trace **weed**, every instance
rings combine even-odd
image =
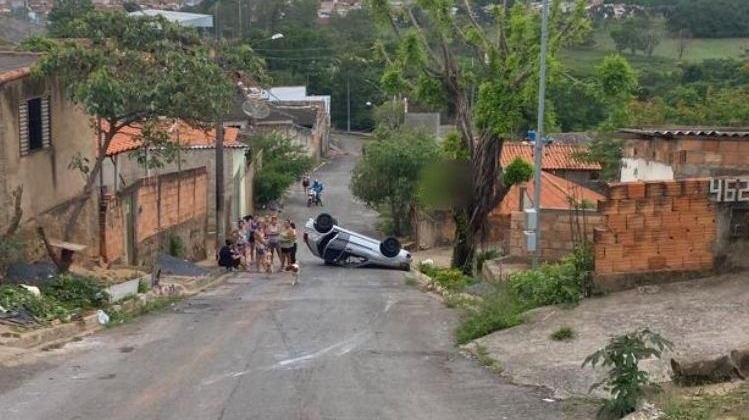
[[[512,327],[522,323],[522,319],[521,315],[525,308],[504,291],[500,290],[495,293],[486,296],[480,301],[475,309],[469,310],[465,313],[455,333],[458,344],[464,344],[470,341],[495,331]]]
[[[140,281],[138,285],[137,293],[142,294],[147,293],[149,289],[149,286],[145,283],[147,282]]]
[[[113,311],[109,313],[110,321],[105,327],[112,327],[132,321],[135,317],[158,311],[182,299],[182,296],[170,296],[168,297],[162,297],[148,302],[143,305],[139,306],[133,311],[121,310]]]
[[[749,420],[749,385],[745,385],[721,395],[712,395],[708,394],[695,396],[682,396],[670,395],[666,396],[667,400],[662,402],[661,406],[664,413],[663,420],[709,420],[715,418],[729,418],[739,420]],[[661,401],[665,397],[661,396]]]
[[[612,338],[606,346],[587,357],[583,362],[582,367],[589,365],[593,368],[599,365],[612,368],[607,372],[607,378],[593,385],[590,390],[601,387],[613,395],[613,399],[607,400],[598,413],[597,418],[602,419],[617,419],[634,411],[639,401],[643,396],[647,386],[654,386],[650,382],[648,373],[639,369],[639,361],[653,357],[659,358],[664,350],[673,348],[672,343],[659,335],[646,329]]]
[[[495,373],[500,373],[503,371],[503,367],[500,361],[497,360],[490,356],[488,351],[486,347],[476,344],[475,351],[476,358],[480,365],[485,367]]]
[[[184,242],[180,236],[174,235],[170,235],[168,239],[168,252],[171,256],[179,258],[184,258],[186,251],[186,247]]]
[[[465,289],[471,282],[471,278],[465,275],[462,271],[455,269],[451,269],[447,270],[437,270],[437,271],[432,278],[435,283],[448,290],[453,291],[459,291]]]
[[[564,326],[551,334],[550,339],[557,341],[568,341],[574,338],[576,334],[573,329],[567,326]]]

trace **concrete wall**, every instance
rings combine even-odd
[[[623,158],[632,164],[632,168],[623,174],[622,180],[639,179],[654,179],[663,180],[668,171],[665,167],[670,167],[673,172],[673,179],[743,175],[749,172],[749,138],[729,137],[712,137],[702,136],[698,137],[682,136],[671,139],[657,138],[641,138],[636,136],[627,140],[623,149]],[[646,162],[655,162],[661,165],[651,164],[647,166]],[[637,168],[637,175],[632,174],[633,170]]]
[[[206,256],[207,220],[209,178],[205,167],[145,178],[124,189],[116,195],[107,197],[103,200],[100,212],[102,255],[106,261],[142,265],[149,265],[158,251],[167,251],[170,236],[179,236],[186,246],[187,258],[202,261]],[[132,211],[129,216],[126,207],[128,202],[132,203]],[[129,246],[133,252],[127,259]],[[128,238],[133,242],[128,245]]]
[[[67,169],[71,161],[78,153],[93,162],[95,154],[95,137],[90,118],[77,107],[65,100],[57,84],[49,80],[35,80],[27,77],[0,86],[0,230],[4,230],[10,221],[13,211],[9,195],[18,185],[24,189],[22,204],[24,234],[32,238],[35,224],[42,224],[48,232],[48,236],[58,239],[67,220],[68,211],[71,200],[80,195],[86,179],[79,171]],[[34,151],[24,157],[20,156],[19,122],[18,107],[22,102],[37,97],[50,97],[50,147]],[[97,235],[91,233],[97,230],[96,205],[95,199],[90,199],[86,206],[86,210],[79,220],[78,227],[72,241],[90,246],[86,252],[96,255],[98,246]]]
[[[623,158],[622,161],[620,176],[620,182],[649,181],[665,181],[674,179],[674,172],[672,166],[660,162],[652,161],[640,158]]]
[[[583,236],[592,242],[594,229],[602,224],[603,218],[594,210],[562,210],[542,209],[539,223],[540,241],[537,245],[540,252],[540,259],[544,261],[556,261],[571,253],[577,240],[581,240]],[[524,231],[526,230],[524,213],[519,211],[511,212],[508,246],[507,250],[510,256],[525,259],[531,256],[527,249]]]
[[[429,249],[434,247],[443,246],[450,244],[454,241],[455,235],[455,225],[450,211],[443,211],[428,213],[416,210],[413,210],[411,216],[414,236],[418,249]]]
[[[437,113],[405,113],[404,120],[404,125],[409,128],[418,132],[423,132],[438,137],[440,134],[440,115]]]

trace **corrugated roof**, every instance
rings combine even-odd
[[[215,129],[207,130],[194,127],[184,122],[180,121],[180,123],[174,127],[175,129],[170,131],[170,137],[172,141],[177,142],[184,148],[191,149],[210,149],[215,147]],[[107,151],[107,156],[112,156],[137,149],[142,146],[142,142],[139,138],[141,131],[141,127],[126,126],[121,129],[111,142]],[[248,146],[237,140],[239,129],[232,127],[227,127],[224,131],[224,147],[229,148],[244,148]]]
[[[601,167],[599,163],[595,162],[585,162],[577,158],[578,155],[586,150],[586,146],[571,144],[552,144],[544,146],[543,150],[542,165],[542,169],[547,170],[583,170],[600,171]],[[532,165],[534,160],[534,145],[523,142],[508,142],[504,143],[500,160],[500,165],[504,167],[508,166],[515,158],[520,157]]]
[[[621,129],[620,132],[625,133],[641,135],[652,137],[660,137],[669,138],[681,136],[706,137],[749,137],[749,128],[703,128],[695,127],[693,128],[678,128],[668,129],[664,128],[656,129]]]
[[[571,208],[570,201],[572,199],[579,203],[584,201],[596,205],[599,200],[605,200],[604,196],[592,190],[568,180],[551,174],[547,172],[541,171],[541,209],[558,209],[562,210]],[[521,200],[520,194],[522,189],[520,185],[514,185],[510,190],[500,205],[496,207],[492,214],[507,214],[511,212],[520,210]],[[530,199],[534,196],[534,186],[531,181],[524,186]]]

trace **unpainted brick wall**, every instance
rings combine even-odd
[[[728,137],[699,137],[681,136],[673,139],[653,138],[636,138],[627,141],[623,150],[623,157],[628,158],[638,158],[655,161],[671,166],[674,171],[674,177],[678,179],[717,176],[742,175],[749,171],[749,140],[744,138]]]
[[[202,167],[143,179],[122,191],[121,196],[108,198],[100,211],[103,243],[101,252],[106,261],[113,262],[118,260],[125,254],[124,239],[127,230],[124,215],[123,201],[128,196],[134,197],[136,254],[139,263],[147,262],[156,252],[164,247],[169,235],[180,236],[187,246],[187,258],[199,259],[205,257],[205,241],[206,237],[208,176],[205,167]]]
[[[594,239],[595,257],[595,273],[598,278],[625,274],[672,271],[699,271],[712,269],[714,262],[712,247],[716,237],[716,217],[714,205],[709,198],[709,181],[705,179],[689,179],[677,181],[658,181],[610,184],[608,201],[599,203],[599,212],[605,217],[604,225],[596,230]]]
[[[569,254],[573,251],[577,233],[585,234],[588,240],[593,240],[594,230],[603,223],[603,218],[593,210],[568,210],[542,209],[539,224],[540,234],[540,243],[536,245],[540,251],[540,258],[545,261],[556,261]],[[510,222],[508,250],[512,257],[527,258],[532,256],[527,250],[524,232],[526,229],[524,212],[512,212]]]

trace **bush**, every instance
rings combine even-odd
[[[9,285],[0,286],[0,306],[10,310],[19,308],[23,308],[36,319],[42,321],[49,321],[63,317],[69,312],[63,305],[54,298],[45,296],[37,297],[30,292],[19,286]]]
[[[108,297],[103,287],[92,279],[82,277],[67,275],[61,275],[54,280],[42,286],[41,289],[43,296],[54,298],[67,308],[71,310],[78,309],[95,309],[104,307],[108,302]]]
[[[581,289],[580,280],[576,274],[576,268],[573,262],[568,259],[560,263],[543,265],[538,270],[528,270],[515,273],[509,276],[508,283],[510,292],[529,309],[542,306],[566,303],[577,303],[581,297]]]
[[[449,269],[447,270],[437,270],[433,278],[434,282],[446,289],[452,291],[458,291],[462,290],[470,284],[471,279],[465,275],[462,271],[455,269]]]
[[[550,339],[557,341],[567,341],[573,339],[575,336],[575,332],[569,326],[564,326],[559,329],[550,335]]]
[[[255,176],[254,183],[255,202],[265,204],[280,199],[286,190],[304,174],[312,169],[312,160],[308,157],[304,148],[296,144],[289,139],[279,135],[254,136],[251,140],[251,149],[254,155],[262,154],[262,166]]]
[[[590,355],[583,361],[582,368],[589,364],[593,369],[598,365],[611,368],[607,373],[606,379],[593,385],[590,390],[600,387],[612,394],[613,398],[605,403],[596,416],[601,419],[618,419],[632,412],[636,409],[637,404],[644,394],[646,386],[651,385],[647,372],[639,370],[639,361],[653,357],[659,358],[664,350],[673,348],[672,343],[659,335],[646,329],[642,329],[635,332],[612,338],[608,345]]]
[[[168,241],[168,252],[171,256],[179,258],[184,258],[186,254],[186,247],[182,238],[176,235],[170,235]]]
[[[464,344],[472,340],[486,335],[495,331],[512,327],[522,323],[522,319],[521,315],[524,310],[522,306],[508,294],[503,291],[498,291],[497,293],[487,296],[480,302],[479,307],[475,310],[468,311],[461,320],[460,324],[456,330],[456,339],[459,344]]]

